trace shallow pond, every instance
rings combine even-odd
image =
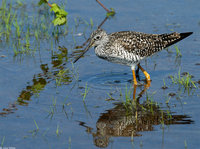
[[[200,23],[199,0],[185,0],[181,1],[175,0],[162,1],[158,0],[148,1],[133,0],[101,1],[106,7],[115,9],[116,15],[105,22],[102,27],[109,33],[118,31],[131,30],[148,33],[168,33],[173,31],[182,32],[194,32],[191,36],[142,62],[141,65],[150,73],[152,81],[151,85],[147,90],[143,85],[135,88],[136,98],[140,101],[132,104],[127,101],[132,101],[134,89],[132,85],[132,73],[129,67],[111,63],[97,58],[92,47],[76,64],[71,63],[80,53],[81,49],[74,48],[82,45],[106,16],[106,11],[93,0],[85,1],[81,0],[55,1],[68,12],[68,23],[61,27],[54,27],[52,21],[54,16],[49,7],[43,5],[39,7],[35,1],[20,0],[16,2],[1,1],[0,54],[0,111],[0,147],[29,148],[29,149],[42,148],[136,148],[146,149],[153,148],[190,148],[195,149],[199,148],[200,128],[199,109],[200,101]],[[187,77],[189,72],[191,79],[195,86],[190,82],[190,87],[181,84],[179,79]],[[141,81],[146,77],[139,71]]]

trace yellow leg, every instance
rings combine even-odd
[[[151,86],[150,85],[150,76],[140,65],[139,63],[138,66],[144,74],[146,78],[147,82],[147,87]]]
[[[134,85],[137,85],[137,82],[136,78],[135,71],[133,68],[132,71],[133,77]]]
[[[150,76],[138,63],[138,66],[144,74],[148,82],[149,80],[150,82]]]

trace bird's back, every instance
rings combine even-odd
[[[118,44],[122,46],[124,50],[125,50],[130,53],[133,53],[141,57],[146,57],[150,56],[159,51],[183,39],[192,34],[192,32],[184,33],[178,33],[176,32],[168,34],[147,34],[139,32],[127,31],[123,31],[121,32],[117,32],[110,34],[109,33],[110,41],[113,44]]]

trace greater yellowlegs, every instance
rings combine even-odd
[[[147,80],[147,82],[150,82],[150,75],[139,65],[140,61],[173,44],[183,39],[192,34],[192,32],[181,33],[173,32],[175,33],[163,34],[148,34],[139,32],[129,31],[113,32],[115,33],[108,34],[102,29],[99,28],[91,34],[90,41],[89,45],[86,48],[83,52],[78,58],[74,60],[74,64],[86,51],[88,51],[90,47],[94,46],[96,55],[101,58],[106,60],[110,62],[126,65],[130,66],[132,70],[133,76],[134,85],[137,85],[137,82],[135,74],[135,68],[137,64],[140,69],[141,69],[145,76]]]

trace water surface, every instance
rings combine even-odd
[[[141,63],[151,76],[151,87],[143,92],[144,86],[137,87],[136,97],[140,97],[137,106],[124,106],[125,98],[132,98],[133,87],[131,82],[132,74],[129,67],[107,62],[96,57],[93,48],[73,66],[71,62],[80,52],[75,47],[84,43],[91,33],[105,17],[106,12],[94,1],[75,0],[71,1],[57,1],[58,5],[63,5],[68,13],[68,25],[59,28],[58,33],[51,23],[53,16],[50,12],[48,7],[38,7],[36,1],[21,0],[22,6],[13,1],[12,6],[13,14],[17,11],[17,19],[23,23],[21,37],[16,38],[15,27],[11,25],[12,32],[7,41],[5,34],[1,35],[0,50],[0,79],[0,96],[1,108],[0,140],[3,147],[29,148],[101,148],[181,148],[199,148],[200,127],[199,112],[199,101],[200,97],[199,84],[196,83],[197,88],[186,89],[181,85],[173,84],[169,76],[178,75],[178,71],[187,72],[194,76],[193,81],[199,81],[200,68],[199,64],[200,48],[200,25],[199,0],[181,1],[176,0],[162,1],[157,0],[149,1],[130,0],[122,1],[102,1],[108,8],[113,7],[117,14],[101,27],[109,33],[117,31],[131,30],[149,33],[168,33],[173,31],[182,32],[193,31],[193,35],[176,44],[181,51],[182,57],[177,57],[175,47],[173,46],[149,58]],[[29,28],[31,33],[30,38],[30,52],[15,55],[14,51],[17,41],[20,40],[22,44],[26,44],[26,35]],[[39,39],[37,42],[34,30],[39,30]],[[90,17],[93,21],[93,27],[85,22],[90,23]],[[168,88],[162,89],[164,85],[163,80]],[[34,16],[35,24],[30,22]],[[89,92],[84,99],[85,90]],[[7,8],[9,8],[10,1],[7,1]],[[140,72],[141,80],[145,78]],[[23,50],[21,45],[18,50]]]

